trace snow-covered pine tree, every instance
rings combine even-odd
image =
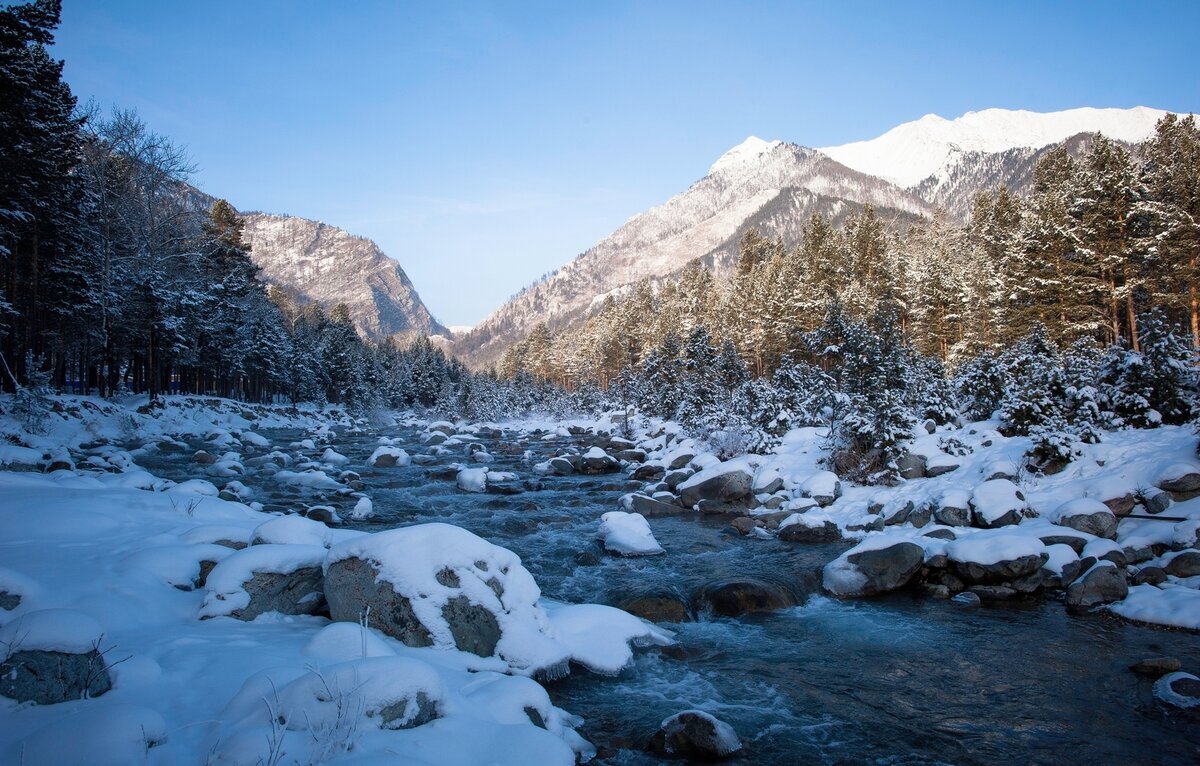
[[[1029,334],[1004,354],[1002,360],[1007,370],[1008,386],[1000,405],[1000,418],[1003,422],[1002,431],[1010,435],[1028,435],[1032,427],[1058,422],[1066,422],[1066,378],[1062,365],[1058,348],[1049,337],[1045,327],[1036,322]]]

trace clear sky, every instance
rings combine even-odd
[[[519,288],[571,259],[635,214],[688,187],[721,153],[750,135],[819,147],[869,138],[932,111],[948,118],[990,106],[1050,111],[1086,105],[1200,111],[1200,2],[701,2],[371,2],[367,0],[66,0],[55,55],[66,59],[65,75],[79,99],[137,109],[152,128],[186,146],[199,167],[194,183],[240,208],[313,217],[375,240],[404,267],[431,311],[446,324],[474,324]]]

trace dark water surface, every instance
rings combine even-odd
[[[586,719],[580,732],[600,749],[599,764],[659,763],[641,750],[662,719],[686,708],[701,708],[733,724],[746,745],[736,764],[1200,764],[1200,717],[1166,709],[1152,698],[1151,682],[1127,671],[1130,663],[1163,653],[1181,658],[1187,671],[1200,669],[1200,635],[1131,625],[1103,615],[1072,616],[1052,597],[1013,606],[967,610],[912,594],[844,603],[815,593],[815,573],[845,546],[809,546],[738,537],[721,518],[653,518],[649,523],[666,556],[625,560],[605,555],[596,541],[600,514],[616,508],[626,476],[535,477],[530,464],[499,449],[516,435],[478,439],[497,459],[490,467],[541,481],[544,488],[510,496],[460,493],[453,479],[431,479],[429,471],[467,458],[467,443],[451,446],[435,465],[374,469],[365,464],[383,434],[413,455],[423,451],[417,430],[403,427],[336,436],[331,446],[349,458],[374,503],[377,518],[348,526],[374,530],[428,521],[451,522],[518,553],[549,599],[617,605],[637,594],[667,590],[687,598],[704,582],[749,575],[780,583],[795,593],[802,605],[771,614],[663,625],[676,632],[679,647],[638,651],[635,663],[615,679],[579,671],[548,687],[556,704]],[[320,500],[251,470],[242,479],[263,503],[295,507]],[[138,461],[156,474],[176,480],[204,476],[188,452],[143,457]],[[544,441],[535,437],[518,446],[534,450],[536,463],[559,448],[580,444],[564,437]],[[283,452],[305,433],[262,431]],[[330,498],[328,503],[347,511],[354,499]],[[268,450],[246,448],[240,453],[247,459]]]

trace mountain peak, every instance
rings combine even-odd
[[[766,141],[755,136],[749,137],[723,154],[710,168],[709,173],[716,173],[737,166],[755,158],[781,144],[780,140]]]
[[[898,126],[874,139],[820,149],[825,154],[855,170],[884,178],[906,188],[911,188],[930,176],[939,175],[952,164],[960,153],[973,151],[994,153],[1022,147],[1039,148],[1059,142],[1079,133],[1098,132],[1119,141],[1140,142],[1152,135],[1156,123],[1166,112],[1145,107],[1128,108],[1082,108],[1044,113],[994,108],[969,112],[950,121],[933,114]]]

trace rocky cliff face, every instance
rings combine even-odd
[[[297,217],[246,212],[244,237],[251,246],[251,258],[262,270],[264,278],[307,301],[318,303],[327,310],[340,303],[347,303],[353,323],[363,335],[378,340],[392,335],[406,339],[424,335],[451,335],[431,314],[400,265],[386,256],[374,242],[320,222]]]

